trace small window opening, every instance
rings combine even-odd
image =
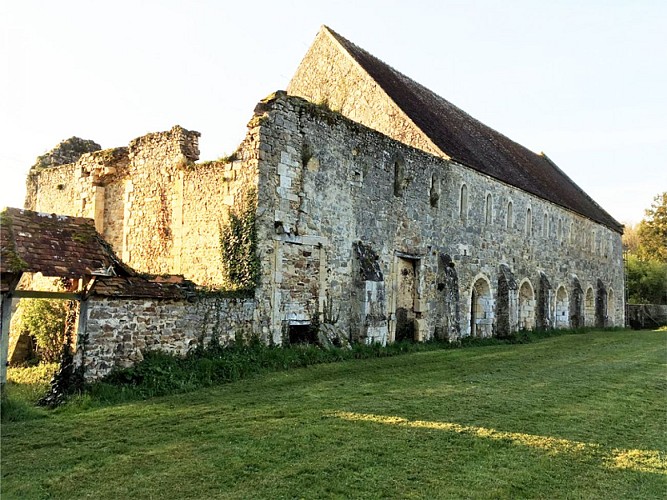
[[[431,207],[436,208],[439,206],[440,192],[440,182],[437,176],[434,174],[431,180],[431,184],[429,196],[429,199]]]
[[[400,161],[394,161],[394,196],[398,197],[402,196],[404,181],[404,171],[403,166]]]
[[[293,324],[288,327],[289,340],[290,344],[317,344],[317,334],[310,324]]]
[[[460,192],[460,201],[459,205],[460,209],[460,219],[464,221],[467,220],[468,202],[468,195],[467,184],[462,184]]]
[[[513,204],[511,200],[508,204],[507,208],[506,225],[507,229],[509,229],[513,227]]]
[[[485,222],[487,225],[491,225],[493,221],[492,212],[492,196],[491,194],[487,194],[486,200],[485,211]]]
[[[526,212],[526,219],[525,228],[526,236],[531,236],[532,232],[532,215],[531,208],[528,208]]]

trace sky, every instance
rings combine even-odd
[[[22,207],[25,194],[25,177],[35,158],[71,136],[94,140],[104,148],[123,146],[145,133],[168,130],[175,124],[200,132],[201,160],[211,160],[232,152],[241,141],[256,103],[275,90],[284,89],[323,23],[496,130],[536,152],[545,152],[561,169],[617,220],[630,225],[641,220],[655,195],[667,189],[667,3],[663,0],[495,0],[373,1],[311,0],[159,1],[23,0],[0,2],[0,206]]]

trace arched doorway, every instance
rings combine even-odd
[[[418,278],[417,273],[418,261],[407,258],[398,258],[397,262],[396,313],[396,323],[394,341],[415,340],[416,331],[415,326],[416,313],[414,305],[417,289]]]
[[[536,326],[540,329],[546,329],[553,328],[552,308],[553,294],[553,290],[548,278],[543,272],[539,272],[539,285],[536,309]]]
[[[592,287],[588,287],[586,291],[584,303],[584,326],[594,326],[595,322],[595,296]]]
[[[566,289],[561,285],[557,290],[556,294],[555,315],[555,328],[561,328],[561,329],[569,327],[569,304],[568,295]]]
[[[455,265],[451,258],[448,254],[440,254],[438,261],[437,280],[437,289],[439,293],[439,299],[436,308],[436,320],[435,335],[437,339],[454,340],[460,337],[460,310],[458,277]]]
[[[470,313],[470,335],[474,337],[491,337],[493,333],[493,301],[489,282],[485,277],[480,277],[475,282],[472,288],[471,294]]]
[[[529,280],[524,280],[519,289],[519,322],[518,326],[520,330],[533,330],[535,327],[535,297],[533,287]]]
[[[507,337],[514,330],[516,321],[515,317],[516,305],[516,296],[517,284],[513,274],[510,269],[506,264],[500,264],[499,269],[497,296],[495,316],[496,316],[496,335],[499,337]]]
[[[605,285],[599,278],[597,281],[597,288],[595,300],[595,326],[599,328],[605,327],[607,323],[607,291]]]
[[[572,294],[570,306],[570,326],[573,328],[579,328],[584,326],[583,308],[584,304],[584,294],[580,283],[577,277],[573,276],[573,280]]]

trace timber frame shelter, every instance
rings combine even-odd
[[[88,298],[94,287],[99,276],[127,275],[131,273],[115,256],[109,245],[98,236],[93,219],[41,213],[7,207],[0,214],[0,280],[1,322],[0,345],[0,383],[5,384],[9,344],[9,332],[11,320],[13,299],[32,298],[76,300],[79,304],[77,332],[85,330],[86,307]],[[69,281],[65,291],[60,291],[25,289],[22,277],[36,273],[49,278],[59,278]],[[28,287],[33,280],[27,280]]]

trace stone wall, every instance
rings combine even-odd
[[[647,304],[628,304],[628,323],[633,329],[654,328],[667,325],[667,305]]]
[[[387,316],[387,339],[394,339],[401,296],[401,277],[406,271],[415,273],[412,307],[409,311],[417,338],[427,339],[447,324],[448,336],[498,334],[498,299],[509,308],[502,316],[511,332],[525,325],[569,327],[574,311],[567,309],[568,321],[555,321],[558,290],[561,317],[577,283],[594,295],[602,293],[612,298],[602,312],[604,324],[623,324],[623,275],[620,234],[576,214],[463,166],[394,141],[326,109],[294,97],[278,96],[262,119],[260,147],[259,243],[262,260],[262,286],[258,293],[258,323],[277,340],[287,325],[298,325],[312,318],[315,303],[321,313],[328,300],[343,312],[336,326],[354,336],[364,337],[371,318],[356,319],[348,311],[368,310],[377,296],[355,274],[354,242],[361,242],[378,254],[378,264],[384,278],[383,309]],[[448,303],[458,294],[445,293],[446,282],[439,259],[444,259],[459,288],[457,304]],[[586,323],[596,324],[595,308],[586,312]],[[512,287],[498,287],[501,280],[516,282]],[[527,283],[520,298],[518,284]]]
[[[83,154],[74,163],[53,167],[32,169],[28,177],[28,195],[26,201],[26,208],[41,212],[93,218],[100,233],[113,245],[122,235],[123,210],[118,206],[107,206],[107,199],[111,194],[111,200],[121,189],[123,179],[127,174],[129,163],[127,148],[115,148]]]
[[[201,285],[216,288],[233,288],[224,272],[220,243],[220,227],[228,221],[229,212],[234,206],[238,206],[251,191],[256,189],[258,178],[257,163],[258,159],[257,132],[251,127],[245,140],[229,160],[209,162],[197,165],[183,173],[179,180],[178,190],[182,191],[182,205],[180,209],[181,225],[180,229],[174,223],[174,237],[177,241],[174,265],[171,272],[180,273]]]
[[[226,287],[221,259],[220,227],[249,190],[257,190],[257,236],[260,276],[252,327],[266,339],[279,343],[289,331],[313,322],[315,315],[345,337],[368,341],[391,341],[401,334],[424,340],[436,335],[452,339],[464,335],[500,335],[523,328],[610,324],[623,325],[624,310],[621,235],[579,215],[464,166],[393,140],[322,106],[278,92],[258,104],[246,138],[232,160],[196,164],[198,133],[178,128],[133,140],[128,147],[83,155],[75,164],[41,170],[32,176],[37,209],[92,217],[124,261],[139,271],[154,273],[181,273],[198,284],[213,287]],[[373,273],[368,266],[373,254]]]
[[[348,53],[331,34],[328,30],[322,28],[299,66],[286,91],[291,95],[303,97],[312,102],[326,106],[357,122],[379,131],[401,142],[434,154],[442,154],[439,148],[419,130],[405,114],[368,75]]]
[[[236,153],[229,159],[197,164],[199,133],[176,126],[169,131],[148,134],[130,142],[129,146],[83,154],[75,163],[54,167],[33,169],[28,179],[29,195],[26,201],[27,208],[44,212],[93,218],[100,233],[124,262],[140,272],[159,274],[178,273],[204,286],[218,288],[227,286],[222,268],[220,250],[220,225],[226,221],[230,208],[249,190],[257,186],[257,132],[251,129]]]
[[[177,249],[174,245],[174,225],[179,224],[175,216],[174,205],[182,204],[176,184],[182,173],[198,158],[198,133],[188,131],[180,127],[174,127],[168,132],[148,134],[129,142],[129,156],[131,168],[125,180],[124,220],[125,228],[122,255],[123,261],[140,271],[159,274],[170,273],[173,268],[174,254]]]
[[[128,367],[141,360],[147,351],[158,350],[183,356],[200,342],[209,343],[213,334],[217,335],[221,343],[232,342],[238,332],[246,335],[252,331],[254,304],[253,299],[234,299],[211,296],[203,296],[192,302],[184,300],[101,297],[93,296],[87,302],[86,328],[87,339],[84,350],[79,343],[78,355],[83,357],[86,380],[93,380],[103,377],[115,367]]]

